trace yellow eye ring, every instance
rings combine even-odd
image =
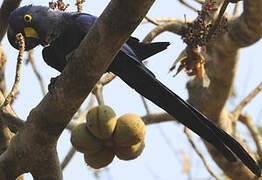
[[[27,14],[24,16],[24,18],[25,22],[30,23],[32,20],[32,16]]]

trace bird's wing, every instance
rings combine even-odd
[[[167,48],[168,44],[169,46],[171,44],[168,42],[145,43],[141,42],[137,38],[130,36],[126,43],[124,44],[120,50],[121,51],[122,51],[126,54],[133,57],[133,61],[141,61]],[[89,14],[81,13],[77,19],[76,17],[76,24],[81,31],[87,33],[97,18],[98,17],[93,16]]]
[[[49,46],[45,47],[42,51],[42,56],[45,62],[50,66],[60,72],[62,72],[62,71],[64,68],[66,64],[66,60],[64,55],[63,53],[59,53],[55,47],[53,46]]]
[[[79,28],[82,32],[86,34],[90,29],[92,25],[93,25],[97,18],[98,17],[85,13],[80,13],[76,19],[75,21],[77,28]]]
[[[130,46],[135,53],[139,59],[144,60],[153,55],[166,49],[170,44],[169,42],[158,42],[148,43],[140,42],[137,38],[130,36],[126,43],[129,47]]]

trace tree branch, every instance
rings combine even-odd
[[[184,24],[184,22],[178,21],[180,22],[174,21],[176,22],[171,21],[173,22],[169,22],[158,26],[154,29],[144,38],[143,42],[151,42],[155,37],[163,32],[167,31],[172,32],[176,34],[181,35],[181,31],[182,27]]]
[[[106,76],[101,79],[100,78],[100,83],[104,86],[111,82],[116,76],[116,75],[111,72],[109,72]]]
[[[5,78],[5,69],[7,58],[2,48],[2,46],[0,43],[0,90],[3,94],[6,97],[8,93],[7,92]]]
[[[241,114],[240,113],[245,106],[250,102],[251,102],[252,99],[260,92],[261,92],[262,88],[262,82],[260,82],[258,86],[251,92],[249,93],[247,97],[244,98],[234,110],[233,113],[237,114]]]
[[[260,38],[262,29],[261,26],[261,22],[262,16],[258,15],[261,11],[262,0],[252,1],[244,0],[245,5],[244,12],[238,20],[229,20],[229,32],[227,33],[218,35],[216,39],[211,42],[207,45],[207,49],[205,57],[206,59],[205,69],[210,80],[210,84],[209,87],[203,87],[200,82],[200,80],[196,78],[188,83],[187,86],[189,94],[189,102],[209,118],[218,124],[222,128],[231,134],[232,130],[232,122],[233,118],[225,108],[226,103],[231,93],[237,69],[238,61],[238,49],[243,46],[240,41],[245,42],[244,45],[250,45]],[[219,153],[212,147],[208,144],[206,144],[208,150],[217,164],[225,173],[228,176],[232,179],[241,179],[245,180],[254,178],[254,175],[244,167],[242,163],[236,163],[233,165],[225,160],[220,153]],[[236,133],[236,139],[247,149],[249,149],[241,137]],[[248,27],[245,23],[244,19],[248,20]],[[233,36],[238,37],[238,39],[232,39]],[[253,156],[253,152],[249,151],[249,153]]]
[[[262,34],[262,18],[261,14],[262,4],[262,0],[253,1],[245,0],[244,1],[244,10],[242,14],[242,15],[237,18],[232,20],[229,22],[228,33],[227,33],[221,38],[218,40],[224,42],[223,48],[227,50],[228,51],[232,51],[242,47],[246,47],[252,44],[253,44],[261,38]],[[218,43],[221,44],[222,47],[222,43]]]
[[[34,72],[40,84],[43,96],[47,94],[47,91],[43,80],[42,77],[39,72],[35,63],[35,61],[33,55],[33,51],[31,50],[29,51],[28,52],[28,56],[26,62],[30,62],[32,66]]]
[[[6,98],[2,106],[3,107],[5,107],[11,103],[14,99],[18,86],[18,85],[20,81],[20,73],[22,64],[23,56],[25,48],[25,41],[23,35],[20,33],[16,35],[17,40],[19,40],[19,48],[20,48],[17,60],[16,73],[15,77],[15,81],[12,87],[11,91]]]
[[[24,127],[24,124],[25,126],[24,120],[20,119],[21,118],[16,117],[15,113],[13,112],[10,106],[8,107],[10,108],[5,108],[1,111],[0,112],[0,117],[13,133],[15,133],[20,129]]]
[[[193,141],[188,128],[186,127],[185,126],[184,131],[192,147],[198,155],[202,161],[207,170],[210,174],[213,177],[217,180],[218,180],[222,179],[218,177],[211,168],[207,162],[207,161],[204,156],[196,146],[194,142]]]
[[[129,37],[134,30],[141,21],[155,0],[135,0],[131,1],[125,0],[112,0],[102,14],[96,21],[86,36],[70,58],[69,62],[55,83],[53,91],[45,96],[39,105],[34,108],[30,113],[28,117],[24,128],[20,130],[18,134],[13,139],[9,147],[0,157],[0,179],[14,178],[25,172],[31,172],[34,178],[40,180],[62,180],[62,174],[56,151],[56,144],[59,137],[73,116],[99,79],[109,66],[118,52],[122,45]]]
[[[156,25],[159,25],[161,23],[176,22],[184,23],[186,21],[183,19],[168,17],[152,18],[147,17],[147,18],[145,17],[141,23],[144,24],[142,23],[146,23],[150,22]],[[193,20],[189,20],[190,22]]]
[[[19,41],[20,50],[19,53],[17,60],[17,64],[15,80],[14,84],[11,91],[6,98],[0,107],[2,112],[3,111],[4,111],[13,99],[20,79],[20,72],[22,61],[23,54],[25,46],[24,38],[23,37],[21,33],[20,32],[17,36],[17,38]],[[10,143],[12,136],[12,134],[10,130],[6,124],[3,119],[0,119],[0,154],[2,154],[8,147]]]
[[[20,128],[24,127],[24,121],[18,118],[14,111],[12,109],[10,105],[9,105],[4,108],[0,110],[0,118],[4,123],[5,124],[9,127],[12,132],[16,133]],[[3,104],[5,100],[5,98],[1,92],[0,93],[0,104]]]
[[[160,25],[160,23],[154,20],[154,19],[147,16],[144,18],[147,22],[150,22],[155,25],[158,26]]]
[[[238,14],[240,7],[241,1],[238,1],[235,5],[233,13],[233,17],[237,17],[238,15]]]
[[[236,129],[236,123],[239,118],[240,115],[243,108],[250,102],[251,102],[251,101],[262,89],[262,82],[251,92],[250,92],[248,96],[244,98],[234,110],[232,113],[233,118],[232,122],[233,128],[233,133],[235,133]]]
[[[184,0],[178,0],[179,2],[187,7],[192,10],[196,12],[199,10]]]
[[[76,152],[76,149],[72,146],[67,154],[61,164],[62,171],[63,169],[64,171],[64,169],[69,163],[73,157]]]
[[[148,114],[142,117],[141,117],[143,121],[144,121],[146,125],[158,123],[162,122],[171,121],[175,121],[174,117],[173,117],[170,115],[166,113],[152,114],[153,113],[149,114]]]

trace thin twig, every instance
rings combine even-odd
[[[95,96],[93,95],[92,94],[86,109],[81,113],[77,120],[74,121],[79,124],[80,123],[83,121],[87,114],[90,109],[92,108],[95,101]]]
[[[69,121],[71,122],[67,125],[66,129],[70,130],[70,131],[77,125],[82,122],[88,112],[93,105],[95,101],[95,96],[96,95],[92,94],[86,109],[84,109],[86,110],[82,112],[75,121]]]
[[[97,100],[99,105],[104,105],[103,90],[103,86],[99,81],[95,86],[92,92],[95,96]]]
[[[142,117],[141,117],[145,124],[148,125],[157,123],[171,121],[175,121],[174,117],[173,117],[167,113],[158,113],[152,114],[153,113],[149,114],[148,114]]]
[[[1,107],[1,111],[4,112],[6,111],[7,107],[13,100],[16,93],[17,88],[20,80],[20,72],[23,58],[23,54],[25,49],[25,43],[24,38],[21,33],[20,33],[16,35],[19,45],[19,52],[17,60],[17,64],[16,71],[15,81],[11,91],[6,98],[2,106]],[[13,136],[13,134],[10,130],[2,118],[0,121],[0,154],[2,154],[7,148],[8,147]]]
[[[235,135],[236,131],[236,127],[237,121],[239,118],[241,112],[244,107],[259,93],[262,89],[262,81],[248,96],[244,98],[234,110],[232,113],[233,118],[232,121],[232,134]]]
[[[84,4],[82,3],[86,1],[84,0],[77,0],[77,4],[76,2],[77,8],[77,10],[80,14],[82,12],[83,8],[82,4]]]
[[[150,23],[154,22],[158,23],[156,24],[165,23],[172,22],[183,23],[186,21],[183,19],[175,18],[163,17],[161,18],[151,18],[149,19],[153,22]],[[145,17],[141,23],[142,24],[150,22],[148,18],[150,17],[147,17],[146,19]],[[193,20],[189,20],[190,22]]]
[[[240,7],[241,2],[239,0],[235,5],[233,13],[233,17],[236,17],[238,14]]]
[[[204,4],[205,2],[205,0],[194,0],[197,2],[201,4]]]
[[[181,151],[181,153],[183,157],[183,172],[186,174],[190,174],[190,159],[188,155],[185,151]]]
[[[160,25],[160,23],[152,18],[151,18],[147,16],[143,19],[146,19],[148,23],[149,22],[150,22],[155,25],[158,26]]]
[[[100,83],[104,86],[111,82],[116,76],[116,75],[111,72],[109,73],[100,80]]]
[[[246,126],[250,132],[251,136],[252,136],[257,148],[257,152],[259,156],[259,159],[262,159],[262,137],[259,135],[258,130],[252,119],[252,117],[247,113],[243,114],[240,114],[239,119],[239,121],[246,125]]]
[[[202,161],[207,169],[211,176],[215,178],[216,180],[220,180],[220,178],[216,175],[208,164],[204,156],[196,146],[193,141],[188,128],[186,127],[185,126],[184,131],[192,147],[199,156]]]
[[[151,114],[151,111],[148,105],[145,97],[141,96],[141,99],[142,101],[147,114],[147,115]]]
[[[97,83],[92,91],[93,94],[95,95],[99,105],[104,105],[103,90],[103,86],[106,85],[112,81],[112,80],[117,76],[112,73],[108,73],[107,75],[100,79],[101,80]]]
[[[258,86],[252,91],[250,92],[248,96],[244,98],[234,110],[232,113],[235,114],[240,114],[240,113],[245,106],[259,93],[262,89],[262,82],[260,82]]]
[[[61,164],[61,169],[63,170],[69,163],[74,155],[76,151],[74,147],[71,147],[71,148],[65,157]]]
[[[43,95],[46,95],[47,93],[47,91],[43,80],[39,72],[35,63],[32,51],[31,49],[29,52],[28,50],[28,55],[27,62],[30,62],[32,66],[34,72],[38,79],[39,80]]]
[[[188,3],[184,0],[178,0],[178,1],[187,7],[191,9],[196,12],[199,10],[197,9]]]
[[[5,69],[7,58],[7,57],[2,48],[1,42],[0,44],[0,90],[3,94],[5,98],[8,94],[6,87],[5,74]]]
[[[20,33],[16,35],[17,40],[18,38],[19,44],[19,54],[17,59],[17,63],[16,72],[15,81],[11,91],[6,98],[4,104],[3,103],[2,107],[5,107],[12,102],[16,93],[16,89],[17,90],[20,79],[20,72],[23,58],[23,54],[25,49],[25,43],[23,35]]]
[[[156,27],[149,33],[147,35],[144,39],[143,42],[150,42],[156,37],[160,34],[167,31],[170,32],[180,35],[181,35],[181,32],[182,28],[185,24],[184,22],[180,22],[174,21],[176,22],[171,21],[173,22],[168,22],[164,24],[162,24]]]
[[[141,117],[141,118],[147,126],[148,125],[159,123],[171,121],[173,121],[177,122],[172,116],[166,113],[153,113],[155,114],[151,113],[153,114],[148,114],[144,116]],[[71,130],[78,124],[74,121],[71,121],[67,126],[66,128],[69,130]]]

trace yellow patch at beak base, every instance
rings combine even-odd
[[[38,34],[33,28],[29,27],[25,27],[24,30],[25,36],[29,38],[32,38],[39,39],[39,35]]]

